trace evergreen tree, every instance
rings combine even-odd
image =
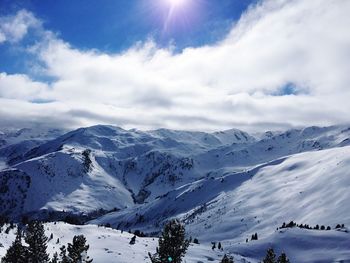
[[[150,258],[153,263],[165,262],[180,263],[182,262],[182,259],[186,252],[189,245],[189,240],[185,240],[185,229],[183,225],[177,220],[172,220],[166,224],[164,228],[161,236],[159,239],[159,246],[157,249],[157,253],[153,256],[149,253]]]
[[[130,245],[134,245],[136,241],[136,235],[134,235],[131,239],[129,243]]]
[[[263,263],[276,263],[276,256],[274,252],[273,248],[271,248],[267,250],[267,253],[265,259],[264,258]]]
[[[72,244],[68,243],[68,257],[71,261],[73,263],[79,263],[84,262],[89,263],[93,261],[92,259],[89,259],[88,255],[87,257],[87,252],[89,248],[89,244],[86,244],[86,239],[84,235],[73,236],[73,240]]]
[[[65,248],[64,244],[61,248],[60,246],[60,263],[70,263],[70,261],[68,257],[67,256],[66,246]]]
[[[221,250],[222,248],[221,242],[219,242],[218,245],[218,249]]]
[[[19,227],[17,230],[17,234],[15,240],[12,244],[8,249],[4,258],[3,257],[1,263],[25,263],[27,262],[26,255],[27,252],[25,247],[22,244],[22,235],[20,230]]]
[[[59,263],[58,259],[58,255],[57,252],[55,252],[52,259],[51,259],[50,263]]]
[[[226,253],[221,261],[221,263],[234,263],[233,257],[229,256],[227,256]]]
[[[285,253],[283,251],[280,256],[278,258],[277,263],[290,263],[290,262]]]
[[[25,240],[28,245],[29,245],[28,250],[28,263],[45,263],[49,262],[49,256],[46,251],[47,249],[47,243],[48,239],[45,235],[44,226],[41,222],[35,221],[34,221],[30,223],[29,224],[27,228]]]

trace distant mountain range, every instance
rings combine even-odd
[[[185,223],[189,234],[207,242],[215,240],[226,240],[227,244],[245,242],[254,232],[271,243],[282,238],[276,235],[276,228],[292,220],[302,224],[334,226],[339,223],[350,225],[350,126],[312,127],[282,131],[250,134],[236,129],[213,133],[180,131],[162,129],[150,131],[126,130],[116,127],[98,125],[65,133],[59,130],[38,130],[28,129],[0,131],[0,215],[19,220],[24,215],[54,220],[61,216],[72,215],[94,224],[108,224],[117,229],[143,231],[147,233],[157,233],[168,219],[178,217]],[[235,247],[233,253],[250,253],[249,247]]]

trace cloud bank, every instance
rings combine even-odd
[[[214,45],[185,49],[180,53],[176,53],[170,48],[160,48],[151,40],[144,43],[139,43],[122,53],[114,54],[103,53],[97,50],[80,50],[63,41],[52,32],[40,26],[41,21],[24,9],[13,16],[0,19],[7,21],[6,26],[0,26],[0,41],[19,42],[31,28],[42,31],[38,43],[26,49],[36,56],[38,66],[44,75],[53,79],[50,83],[35,81],[28,75],[0,73],[0,124],[21,126],[33,123],[54,126],[76,127],[101,123],[112,124],[130,128],[152,129],[160,127],[193,130],[217,130],[235,127],[251,131],[311,125],[328,125],[348,122],[350,91],[350,32],[347,27],[350,23],[350,2],[346,0],[288,1],[262,1],[250,8],[232,28],[231,32],[223,39]],[[294,86],[291,92],[284,92],[290,85]]]

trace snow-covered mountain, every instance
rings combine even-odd
[[[54,219],[57,215],[71,213],[92,219],[90,224],[109,224],[114,228],[126,230],[141,230],[147,233],[157,233],[168,219],[175,217],[182,219],[190,235],[198,238],[205,244],[215,241],[222,241],[228,252],[243,255],[254,263],[269,245],[285,240],[286,244],[299,235],[303,239],[317,239],[317,235],[326,236],[332,241],[338,240],[350,241],[349,233],[332,230],[317,233],[313,230],[275,230],[284,222],[295,221],[302,224],[331,226],[333,230],[336,224],[350,225],[350,176],[348,172],[350,165],[350,126],[315,127],[257,134],[251,134],[235,129],[214,133],[179,131],[161,129],[152,131],[126,130],[117,127],[100,125],[76,130],[64,134],[58,130],[39,131],[23,130],[16,138],[16,131],[1,133],[0,156],[2,163],[0,167],[0,213],[18,220],[23,214]],[[258,233],[260,240],[244,243],[254,233]],[[342,259],[350,259],[341,244]],[[281,244],[280,249],[298,250],[289,245],[285,248]],[[297,257],[293,257],[298,262],[312,262]],[[327,248],[327,243],[322,243],[320,247]],[[251,251],[258,251],[255,257]]]

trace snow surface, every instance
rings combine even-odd
[[[316,262],[320,263],[339,262],[350,262],[350,252],[349,247],[350,235],[346,229],[323,231],[309,230],[293,228],[294,229],[284,229],[277,231],[267,238],[246,243],[236,244],[223,244],[223,251],[216,249],[212,251],[211,244],[191,244],[184,258],[183,262],[187,263],[210,262],[219,262],[225,253],[231,254],[234,258],[235,262],[248,262],[255,263],[260,262],[265,255],[267,249],[273,247],[278,255],[284,250],[292,262],[305,263],[309,263]],[[150,263],[148,256],[148,252],[154,253],[158,244],[158,238],[143,238],[137,237],[135,245],[130,245],[129,243],[133,235],[126,232],[93,225],[75,226],[64,223],[47,223],[44,230],[49,238],[52,233],[53,237],[48,243],[48,251],[52,257],[54,252],[59,252],[60,247],[72,241],[73,236],[83,234],[87,239],[89,246],[88,257],[93,258],[95,263],[126,263],[145,262]],[[7,249],[13,241],[15,236],[15,230],[11,230],[9,234],[5,234],[3,230],[0,234],[0,258],[5,255]]]
[[[37,131],[33,130],[7,131],[0,133],[0,159],[4,160],[0,168],[0,211],[15,219],[23,213],[33,214],[43,211],[67,212],[88,214],[101,210],[117,210],[91,220],[90,224],[110,224],[115,228],[127,230],[139,230],[156,235],[168,219],[178,217],[184,222],[189,235],[199,238],[201,245],[191,248],[186,262],[205,262],[217,258],[216,251],[211,251],[210,241],[222,242],[226,252],[232,253],[236,260],[260,261],[268,246],[274,246],[278,253],[283,249],[296,262],[348,262],[350,247],[349,233],[334,230],[336,224],[350,225],[350,128],[345,126],[313,127],[251,135],[235,129],[213,133],[178,131],[163,129],[152,131],[126,130],[116,127],[98,125],[69,132],[61,136],[59,131]],[[136,260],[143,260],[146,244],[154,249],[154,240],[145,243],[147,239],[140,239],[140,246],[128,247],[129,234],[90,225],[79,227],[59,224],[51,229],[64,239],[65,233],[83,231],[94,246],[90,253],[101,261],[105,254],[117,254],[113,247],[121,248],[122,253],[132,252]],[[332,226],[331,231],[296,229],[275,230],[284,223],[292,220],[303,224]],[[118,246],[110,245],[110,241],[103,242],[100,233],[110,234]],[[259,234],[259,240],[246,242],[254,232]],[[129,262],[134,262],[128,253]]]
[[[133,235],[126,232],[103,227],[99,227],[95,225],[75,226],[64,223],[46,223],[45,228],[46,236],[50,237],[52,232],[54,238],[48,242],[48,251],[51,257],[55,251],[59,253],[59,248],[64,244],[67,248],[67,243],[71,243],[74,235],[79,235],[83,234],[86,238],[89,246],[88,256],[96,263],[125,263],[146,262],[150,263],[148,252],[155,253],[158,242],[158,238],[143,238],[137,237],[135,245],[130,245],[129,243]],[[209,245],[203,245],[191,244],[185,257],[183,262],[196,262],[217,261],[223,257],[223,251],[213,251]],[[13,230],[8,235],[3,232],[0,235],[0,258],[6,254],[6,250],[11,244],[15,237],[15,231]],[[59,238],[59,243],[56,242]]]

